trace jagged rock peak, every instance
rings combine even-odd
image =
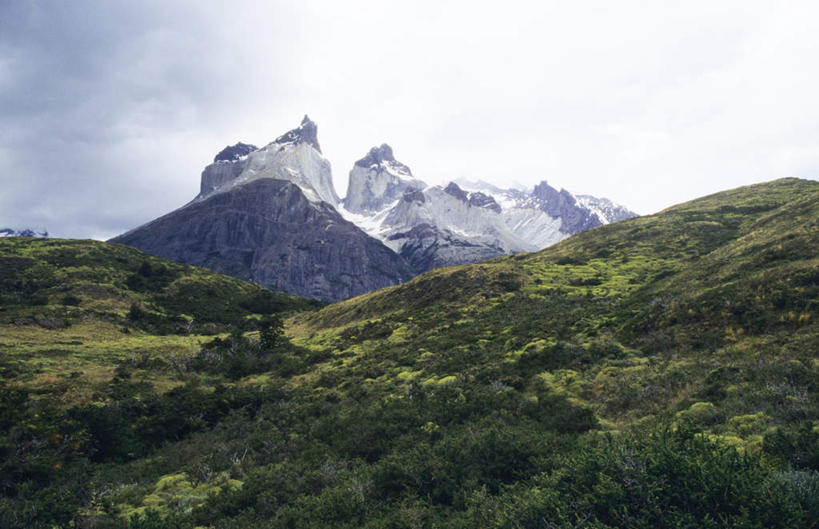
[[[497,213],[501,213],[502,209],[492,196],[479,192],[471,192],[469,195],[469,206],[480,207],[494,211]]]
[[[361,159],[355,162],[355,166],[366,168],[376,167],[380,166],[387,165],[392,169],[401,173],[404,173],[408,176],[412,176],[410,168],[402,163],[396,160],[391,147],[385,143],[380,146],[371,148],[367,154]]]
[[[315,148],[318,152],[322,152],[317,139],[317,125],[306,114],[299,127],[289,131],[276,139],[274,143],[280,144],[291,143],[297,144],[300,143],[307,143]]]
[[[227,161],[231,162],[239,160],[251,152],[257,150],[256,146],[240,142],[234,145],[226,147],[218,153],[214,159],[214,163],[221,161]]]
[[[568,234],[573,234],[602,224],[600,218],[590,210],[578,204],[577,199],[569,192],[562,188],[559,192],[545,181],[543,181],[533,189],[533,196],[541,200],[540,209],[552,217],[561,219],[561,231]]]
[[[467,193],[463,190],[454,182],[450,182],[446,187],[444,191],[448,194],[455,197],[464,202],[468,202],[468,197]]]
[[[558,190],[548,184],[545,179],[534,187],[532,195],[547,201],[561,200],[560,201],[573,206],[576,202],[575,197],[570,193],[564,189]]]
[[[478,192],[467,192],[454,182],[450,182],[443,191],[461,201],[466,203],[471,207],[479,207],[491,210],[500,213],[501,209],[500,205],[496,202],[494,198],[484,193]]]

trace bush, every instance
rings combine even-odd
[[[766,433],[763,439],[763,452],[780,459],[786,464],[798,470],[819,470],[819,428],[814,427],[809,421],[792,428],[780,427],[770,432]]]
[[[81,301],[77,296],[71,295],[65,295],[61,300],[61,304],[68,306],[76,306],[80,305]]]

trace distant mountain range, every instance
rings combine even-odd
[[[389,144],[372,148],[350,171],[347,196],[340,200],[333,186],[330,163],[321,152],[315,123],[305,116],[299,127],[289,131],[262,148],[242,143],[224,148],[203,171],[199,195],[187,205],[111,240],[187,264],[199,265],[282,292],[329,301],[342,299],[408,280],[416,274],[441,266],[472,263],[503,255],[542,249],[580,231],[635,216],[633,212],[604,198],[572,194],[542,182],[531,190],[503,189],[481,182],[457,181],[444,186],[430,186],[414,177],[409,167],[396,160]]]
[[[47,238],[49,235],[47,230],[40,231],[29,228],[16,229],[7,227],[5,228],[0,228],[0,237],[30,237]]]
[[[608,200],[589,196],[577,197],[564,190],[558,190],[541,181],[531,192],[515,189],[502,189],[484,182],[454,181],[445,186],[430,186],[414,177],[408,167],[395,159],[391,147],[385,144],[371,149],[367,155],[356,163],[350,173],[348,192],[339,209],[343,216],[383,242],[410,263],[418,273],[442,266],[471,263],[512,253],[540,250],[573,234],[594,227],[635,216],[632,212]]]

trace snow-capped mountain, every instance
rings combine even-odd
[[[630,211],[605,199],[575,195],[542,182],[532,190],[503,189],[481,182],[451,182],[444,186],[429,186],[413,175],[409,167],[396,159],[390,145],[373,146],[350,170],[347,196],[340,201],[333,186],[330,163],[321,152],[315,123],[305,116],[300,125],[263,147],[240,143],[224,148],[202,172],[199,194],[187,205],[111,240],[185,263],[203,266],[243,279],[252,280],[274,290],[330,301],[342,299],[407,280],[414,275],[439,266],[470,263],[508,254],[541,249],[583,230],[632,215]]]
[[[517,236],[507,227],[501,214],[501,209],[491,196],[478,192],[466,192],[453,182],[445,187],[437,186],[429,187],[424,190],[408,190],[384,218],[378,235],[384,239],[385,244],[408,260],[417,271],[424,271],[435,267],[476,262],[501,255],[534,250],[535,247]]]
[[[0,229],[0,237],[30,237],[45,238],[49,237],[48,230],[36,230],[28,228],[20,229],[7,228]]]
[[[366,156],[356,162],[349,175],[349,181],[347,195],[342,203],[345,210],[354,214],[373,215],[383,210],[386,206],[395,203],[409,189],[423,189],[427,185],[413,177],[409,167],[395,160],[391,147],[385,143],[378,147],[373,147]]]
[[[419,272],[441,266],[475,262],[505,254],[537,249],[509,230],[500,214],[501,209],[492,197],[480,192],[467,193],[452,182],[446,187],[437,186],[429,187],[422,181],[414,178],[409,167],[396,160],[389,145],[383,144],[373,148],[360,160],[355,163],[349,175],[348,192],[339,210],[345,218],[356,223],[369,234],[379,239],[404,258]]]
[[[540,250],[575,233],[635,214],[607,200],[584,196],[584,202],[565,190],[558,190],[541,181],[530,193],[520,189],[503,189],[484,182],[459,181],[443,186],[428,186],[413,176],[408,166],[395,160],[392,149],[386,144],[370,150],[351,170],[347,196],[343,201],[342,215],[407,259],[418,272],[441,266],[469,263],[516,252]]]
[[[235,277],[256,282],[271,289],[327,301],[335,301],[407,280],[415,274],[404,259],[353,224],[343,219],[335,208],[338,198],[332,185],[330,164],[322,154],[317,139],[317,125],[306,117],[300,125],[259,150],[251,145],[239,143],[223,150],[203,172],[199,195],[187,205],[113,239],[149,253],[189,264],[204,266]]]
[[[217,193],[223,192],[255,180],[264,178],[290,181],[299,187],[311,202],[323,201],[335,206],[339,200],[332,183],[332,175],[330,163],[322,154],[317,138],[317,125],[305,115],[299,127],[284,134],[263,148],[258,149],[251,145],[239,143],[220,152],[211,164],[203,170],[200,194],[195,200],[203,200]]]
[[[630,218],[637,215],[623,206],[615,203],[608,199],[595,197],[590,195],[576,195],[577,201],[581,206],[586,208],[593,212],[600,220],[602,224],[607,224]]]

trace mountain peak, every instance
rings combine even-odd
[[[409,176],[412,176],[409,167],[400,162],[395,159],[392,148],[388,144],[384,143],[379,146],[372,147],[367,154],[361,159],[355,162],[356,166],[367,168],[374,166],[387,165],[393,169],[405,173]]]
[[[367,167],[380,164],[386,161],[395,162],[395,160],[392,149],[388,144],[383,144],[380,146],[371,148],[366,156],[354,163],[362,167]]]
[[[255,150],[258,150],[256,146],[239,142],[232,146],[228,146],[219,152],[214,159],[214,162],[225,161],[233,162],[238,160]]]
[[[344,201],[344,208],[353,213],[373,213],[381,210],[386,206],[400,199],[407,189],[421,189],[426,187],[424,183],[413,178],[411,171],[407,166],[396,160],[391,147],[385,143],[378,146],[372,147],[364,157],[356,161],[350,173],[347,194]]]
[[[444,190],[446,193],[464,202],[468,202],[468,197],[467,193],[463,190],[454,182],[450,182]]]
[[[299,127],[291,130],[276,139],[274,143],[280,144],[291,143],[295,144],[302,143],[306,143],[312,146],[321,154],[321,149],[317,139],[317,126],[315,122],[310,119],[308,115],[305,115]]]

